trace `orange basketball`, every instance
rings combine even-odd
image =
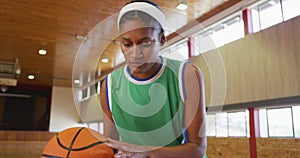
[[[88,128],[82,127],[76,127],[74,128],[70,128],[65,130],[58,133],[47,143],[43,151],[41,158],[97,158],[113,158],[114,154],[113,149],[103,143],[107,141],[105,137],[96,131]]]

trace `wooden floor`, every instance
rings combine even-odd
[[[0,158],[38,158],[40,157],[44,147],[46,145],[47,141],[29,141],[0,141]]]
[[[44,147],[47,143],[54,135],[54,133],[37,131],[0,131],[0,158],[39,158],[42,152]]]

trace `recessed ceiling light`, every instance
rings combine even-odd
[[[189,7],[185,4],[178,4],[176,8],[179,10],[185,10]]]
[[[31,80],[35,79],[35,76],[31,74],[30,74],[26,77],[30,80]]]
[[[47,53],[48,52],[44,49],[40,49],[39,52],[40,55],[46,55]]]
[[[178,3],[176,7],[178,10],[186,10],[188,8],[187,1],[185,0],[179,0],[177,1]]]
[[[109,59],[105,58],[104,58],[100,61],[103,63],[108,63],[109,61]]]
[[[79,84],[80,82],[80,80],[74,80],[74,82],[75,84]]]

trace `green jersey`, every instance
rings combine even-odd
[[[150,78],[141,80],[131,76],[128,66],[115,71],[108,75],[106,80],[107,87],[106,91],[107,97],[107,103],[112,113],[113,119],[119,133],[121,140],[125,142],[141,145],[154,146],[173,146],[184,143],[184,110],[185,92],[183,76],[184,76],[184,69],[187,62],[178,61],[165,58],[161,58],[162,62],[158,71]]]

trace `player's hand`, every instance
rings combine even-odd
[[[108,142],[106,143],[105,144],[111,147],[119,150],[120,152],[114,156],[116,157],[114,158],[150,158],[150,153],[153,148],[151,147],[140,146],[138,145],[127,143],[115,140],[109,139],[108,137]]]

